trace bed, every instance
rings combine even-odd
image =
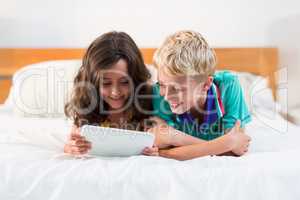
[[[20,76],[30,69],[52,69],[66,69],[80,65],[80,60],[72,60],[82,58],[84,49],[0,49],[0,74],[8,76],[14,74],[11,85],[6,83],[9,95],[0,107],[0,199],[10,200],[23,199],[29,200],[40,199],[136,199],[245,199],[273,199],[300,199],[300,164],[299,160],[300,148],[300,128],[285,120],[280,113],[280,107],[276,102],[276,77],[274,73],[277,69],[277,48],[217,48],[218,69],[227,69],[235,71],[243,84],[245,95],[254,118],[246,130],[253,139],[248,153],[243,157],[209,156],[186,161],[179,161],[158,157],[137,156],[122,158],[81,158],[71,157],[62,153],[63,145],[67,138],[72,123],[64,117],[61,110],[62,102],[56,109],[46,100],[55,96],[51,93],[45,96],[42,94],[44,85],[40,82],[43,78],[27,82],[22,90],[28,102],[35,100],[30,106],[40,106],[47,105],[46,111],[28,113],[19,107],[14,93],[20,81]],[[151,64],[154,49],[142,49],[146,63],[154,75],[155,71]],[[64,95],[59,95],[49,102],[60,102],[64,99]],[[71,79],[76,70],[64,75],[64,79]],[[32,93],[32,86],[42,86],[33,90],[37,93]],[[37,94],[42,95],[38,98],[30,98]],[[19,70],[23,65],[28,65],[23,69]]]

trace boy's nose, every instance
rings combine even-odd
[[[165,99],[168,101],[177,100],[178,98],[178,94],[173,90],[168,87],[166,87],[165,94]]]

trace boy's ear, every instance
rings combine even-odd
[[[213,77],[212,76],[208,76],[208,77],[205,83],[204,84],[204,88],[206,91],[209,90],[209,89],[211,86],[213,82]]]

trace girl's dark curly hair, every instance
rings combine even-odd
[[[100,84],[101,70],[109,68],[123,58],[127,62],[129,79],[131,78],[134,88],[141,86],[140,90],[132,92],[134,102],[130,103],[130,108],[132,115],[132,122],[139,122],[148,117],[147,111],[152,111],[152,104],[151,100],[144,97],[143,99],[139,98],[140,95],[151,95],[151,87],[147,83],[151,76],[143,61],[142,54],[133,40],[129,35],[123,32],[114,32],[116,31],[103,34],[95,40],[92,43],[88,48],[83,58],[82,64],[74,80],[74,86],[70,101],[65,106],[65,112],[66,116],[74,120],[74,123],[78,128],[85,124],[98,124],[106,120],[107,114],[103,113],[100,106],[101,101],[105,105],[101,108],[107,110],[108,106],[101,98],[99,94]]]

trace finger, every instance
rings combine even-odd
[[[75,138],[77,136],[72,133],[69,135],[69,139],[71,140]]]
[[[83,140],[87,139],[83,136],[76,134],[71,134],[71,138],[78,139],[85,139]]]
[[[144,150],[143,148],[142,153],[147,153],[148,152],[145,148]]]
[[[67,143],[64,147],[64,152],[67,153],[71,153],[71,146],[68,144]]]
[[[157,152],[158,150],[158,148],[156,147],[152,147],[154,148],[148,148],[148,151],[151,152]]]
[[[246,143],[242,145],[243,150],[248,148],[249,147],[249,143]]]
[[[150,128],[145,131],[149,133],[155,134],[155,128]]]
[[[91,143],[86,143],[85,148],[87,148],[89,151],[92,147]]]
[[[86,148],[78,150],[81,152],[79,153],[86,154],[87,154],[89,150],[88,148]]]
[[[79,145],[86,144],[90,144],[92,143],[86,140],[77,140],[77,142]]]
[[[154,146],[153,145],[152,151],[157,152],[158,152],[158,147]]]
[[[77,140],[75,139],[71,139],[73,140],[70,140],[69,144],[72,146],[76,146],[77,144]]]
[[[72,139],[68,142],[68,145],[72,146],[76,146],[76,140]]]
[[[143,155],[150,156],[150,153],[148,152],[142,152]]]
[[[71,135],[70,138],[70,140],[85,140],[85,138],[79,135]]]
[[[153,154],[152,152],[150,156],[159,156],[159,153],[157,152],[153,152]]]
[[[161,120],[157,117],[152,117],[154,116],[150,117],[149,116],[149,120],[153,121],[157,121]]]
[[[146,147],[142,150],[145,151],[149,151],[149,147]]]
[[[72,150],[73,153],[76,154],[83,154],[88,152],[88,148],[85,147],[83,148],[74,147]]]
[[[82,147],[86,147],[84,146],[90,147],[91,145],[91,143],[87,141],[79,141],[81,142],[76,142],[75,145],[72,146]]]
[[[76,135],[80,136],[80,134],[78,130],[72,130],[71,133],[72,137],[73,135],[76,136]]]
[[[72,142],[72,145],[78,146],[76,145],[90,144],[91,142],[82,138],[78,138],[76,139],[70,140],[75,142]]]
[[[150,156],[159,156],[159,152],[142,152],[143,155]]]
[[[75,131],[76,134],[81,135],[80,130],[80,128],[76,128]]]
[[[147,131],[151,128],[145,126],[143,129],[144,132],[149,132]]]
[[[86,152],[72,152],[72,155],[79,156],[86,154],[88,153]]]
[[[245,155],[243,154],[246,152],[243,151],[241,151],[236,154],[239,156]]]
[[[88,150],[83,150],[85,151],[74,152],[75,155],[81,155],[89,153],[88,152]]]
[[[158,148],[151,148],[147,147],[143,150],[143,154],[144,153],[148,155],[150,155],[154,153],[158,152]]]
[[[89,144],[89,142],[85,140],[72,139],[71,141],[70,139],[69,145],[72,146],[80,146]]]
[[[148,150],[145,150],[145,148],[142,152],[143,156],[144,155],[150,156],[151,154],[152,153]]]
[[[74,155],[81,155],[80,151],[77,149],[72,149],[71,154]]]
[[[154,152],[150,151],[143,151],[142,153],[146,155],[150,155]]]

